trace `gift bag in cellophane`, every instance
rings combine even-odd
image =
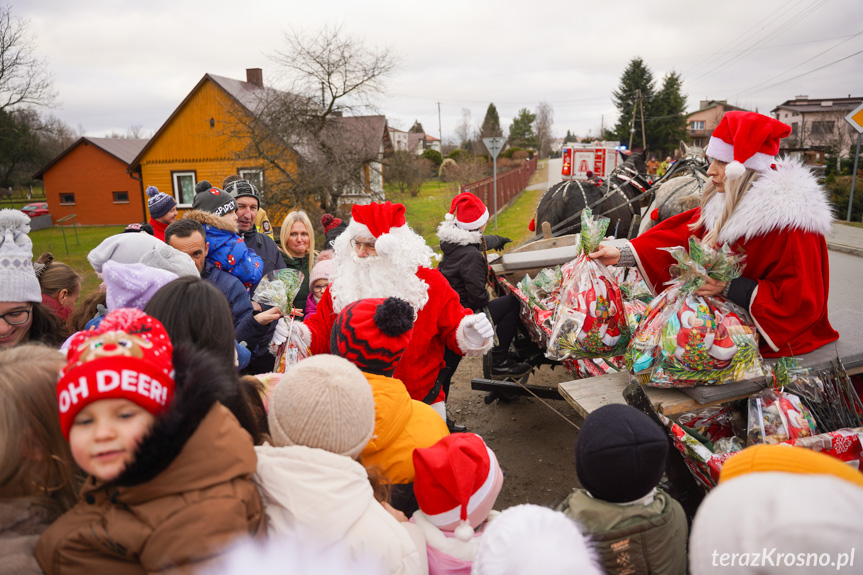
[[[705,245],[696,237],[690,237],[689,250],[683,247],[667,248],[678,262],[672,269],[673,278],[668,285],[648,306],[630,343],[626,356],[627,367],[634,373],[653,368],[648,385],[659,387],[683,387],[724,384],[765,375],[764,365],[758,349],[758,335],[754,323],[744,309],[720,296],[699,296],[695,294],[708,277],[727,282],[741,275],[743,255],[734,253],[726,246],[715,248]]]
[[[271,270],[261,281],[255,291],[253,300],[265,305],[276,306],[284,317],[290,317],[289,324],[290,337],[278,347],[273,372],[278,373],[284,373],[287,368],[309,355],[309,350],[301,338],[296,336],[291,328],[294,320],[293,311],[293,301],[299,291],[305,276],[300,270],[290,269]]]
[[[748,414],[747,441],[749,445],[760,444],[776,444],[800,438],[813,436],[817,434],[816,425],[810,412],[801,402],[797,395],[771,387],[756,395],[750,397],[748,401]]]
[[[559,302],[555,311],[552,331],[546,354],[552,360],[613,357],[622,355],[626,350],[630,335],[620,288],[617,282],[606,266],[586,255],[596,250],[609,224],[609,218],[593,218],[590,208],[584,208],[581,218],[580,256],[562,268],[562,278]]]

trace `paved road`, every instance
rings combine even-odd
[[[863,297],[861,297],[861,281],[863,281],[863,257],[830,250],[829,254],[830,266],[830,292],[828,298],[828,308],[833,312],[842,309],[850,309],[863,312]]]
[[[549,166],[548,171],[548,187],[549,187],[561,181],[562,181],[561,171],[562,167],[562,158],[557,158],[555,159],[549,159],[548,162]]]

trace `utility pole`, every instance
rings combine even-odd
[[[636,91],[635,97],[635,101],[633,103],[633,107],[632,116],[630,124],[630,135],[629,144],[627,149],[631,151],[635,130],[635,125],[634,127],[635,118],[641,98],[641,91],[640,89]]]
[[[642,156],[644,153],[647,149],[647,143],[646,136],[644,119],[643,102],[643,98],[639,98],[639,105],[641,117],[641,123],[643,143],[643,149]],[[640,96],[640,90],[639,93]]]
[[[443,143],[442,140],[441,117],[441,111],[440,102],[437,103],[438,108],[439,122],[439,137],[441,148],[441,152],[442,150]]]
[[[604,140],[604,115],[605,114],[601,115],[601,129],[600,131],[599,140]]]

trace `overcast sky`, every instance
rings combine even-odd
[[[283,32],[288,29],[315,31],[326,25],[341,25],[344,31],[372,46],[389,47],[401,62],[378,106],[393,126],[407,130],[417,118],[431,135],[438,135],[438,101],[444,140],[452,138],[464,108],[470,109],[474,125],[480,124],[490,101],[497,105],[505,132],[519,108],[535,109],[539,101],[547,101],[554,108],[554,134],[561,137],[568,129],[580,135],[598,134],[603,115],[606,126],[617,120],[611,94],[628,62],[637,55],[643,58],[659,82],[672,69],[682,74],[689,110],[696,110],[700,99],[719,99],[764,113],[800,93],[815,97],[863,96],[863,0],[585,1],[443,0],[436,2],[349,0],[147,0],[14,0],[12,12],[28,20],[39,54],[47,60],[61,104],[52,112],[84,135],[101,136],[139,124],[149,136],[159,127],[206,72],[245,80],[245,68],[263,67],[265,84],[274,80],[273,53],[283,47]]]

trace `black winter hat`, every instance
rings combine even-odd
[[[212,187],[195,194],[192,205],[193,209],[199,210],[214,214],[220,217],[227,213],[238,210],[236,202],[232,196],[219,188]]]
[[[614,404],[604,406],[589,414],[581,428],[575,447],[576,469],[580,483],[597,499],[615,503],[631,502],[645,496],[658,484],[665,469],[669,439],[660,425],[635,408],[628,405]]]
[[[255,186],[249,181],[244,179],[236,180],[229,183],[225,186],[225,191],[227,192],[235,199],[242,197],[254,197],[258,202],[259,207],[260,205],[260,197],[259,192]]]
[[[206,191],[213,187],[210,182],[206,180],[202,180],[196,184],[195,189],[196,194]]]

